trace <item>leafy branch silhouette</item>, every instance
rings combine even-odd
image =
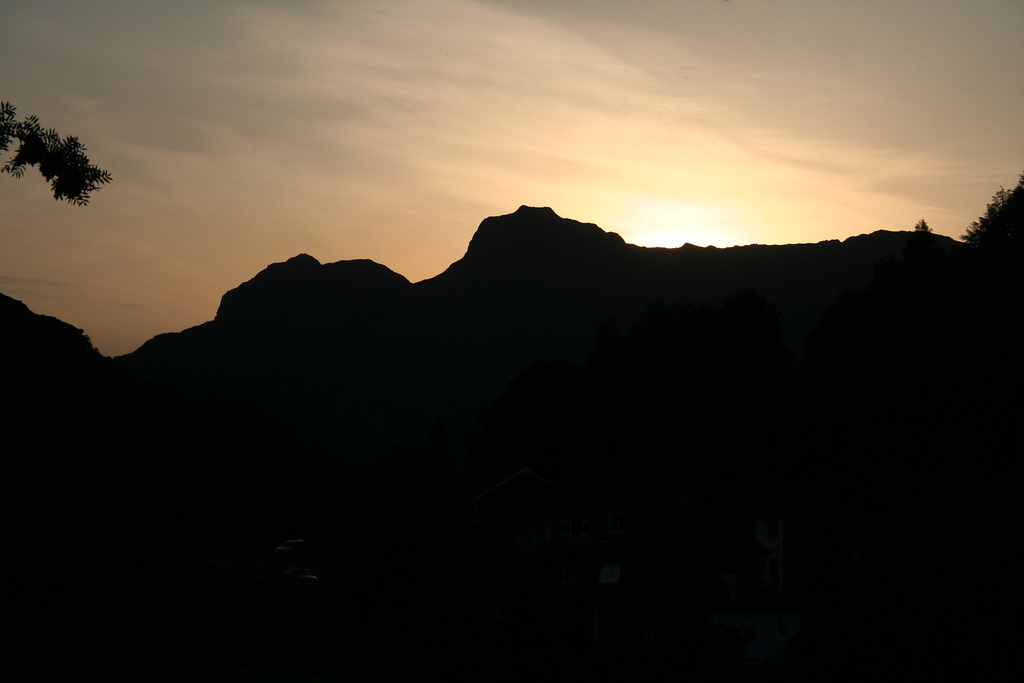
[[[16,117],[16,110],[9,102],[0,102],[0,152],[6,152],[13,141],[17,141],[19,145],[14,155],[0,170],[17,178],[23,177],[26,167],[37,166],[44,178],[50,182],[55,200],[64,200],[71,204],[82,206],[88,204],[91,193],[112,180],[111,173],[92,164],[85,154],[86,149],[76,136],[63,137],[54,129],[43,129],[37,117],[33,115],[19,121]]]

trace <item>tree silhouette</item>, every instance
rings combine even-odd
[[[21,121],[17,120],[15,108],[9,102],[0,102],[0,152],[6,152],[14,139],[20,143],[12,159],[0,169],[4,173],[21,178],[27,166],[37,166],[45,179],[50,182],[55,200],[66,200],[69,204],[82,205],[88,204],[91,192],[99,190],[101,185],[108,183],[112,180],[110,173],[91,164],[85,153],[86,149],[75,136],[62,137],[53,129],[43,129],[37,117],[30,116]]]
[[[977,250],[987,252],[999,251],[1016,259],[1024,250],[1024,176],[1023,172],[1016,186],[1009,190],[1001,187],[994,195],[992,201],[987,207],[986,213],[968,227],[963,239],[971,247]]]

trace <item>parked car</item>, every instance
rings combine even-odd
[[[287,582],[301,584],[313,584],[319,581],[318,577],[313,574],[309,569],[294,567],[290,567],[284,571],[284,578]]]
[[[308,545],[305,540],[297,539],[285,541],[274,550],[275,555],[293,555],[307,553],[308,551]]]

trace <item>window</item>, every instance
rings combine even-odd
[[[562,532],[564,537],[575,537],[588,536],[590,524],[589,517],[581,514],[563,515],[563,528]]]
[[[624,533],[628,530],[627,519],[626,515],[616,514],[608,515],[608,533]]]
[[[575,585],[579,583],[576,562],[571,559],[566,559],[562,561],[562,585]]]

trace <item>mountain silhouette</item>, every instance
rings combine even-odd
[[[277,322],[301,325],[303,320],[344,317],[358,319],[372,318],[382,310],[387,311],[408,294],[409,280],[370,260],[355,260],[322,265],[313,257],[303,254],[282,263],[271,265],[251,280],[228,292],[223,296],[216,320],[224,324]]]
[[[226,293],[214,320],[177,333],[159,335],[117,361],[138,376],[247,398],[293,421],[310,434],[338,446],[349,459],[367,458],[395,443],[420,439],[441,418],[455,437],[473,428],[475,412],[494,399],[518,372],[537,360],[583,360],[600,325],[610,317],[627,325],[653,297],[669,302],[717,304],[738,289],[752,289],[778,306],[790,350],[799,354],[807,333],[840,291],[865,286],[879,260],[901,252],[910,232],[881,231],[841,241],[775,246],[647,248],[633,245],[595,225],[560,217],[550,208],[522,207],[512,214],[484,219],[462,258],[434,278],[415,283],[372,261],[360,260],[323,264],[304,254],[270,266],[249,281]]]

